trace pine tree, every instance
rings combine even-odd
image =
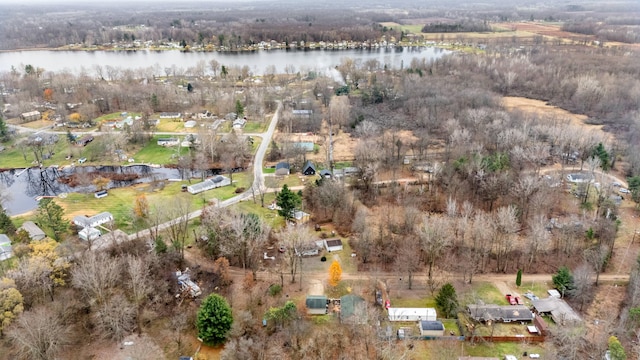
[[[282,189],[280,193],[276,196],[276,204],[281,208],[278,211],[279,215],[283,216],[287,221],[294,219],[294,212],[297,207],[301,204],[301,199],[299,195],[289,190],[288,186],[285,184]]]
[[[225,341],[232,324],[233,320],[231,309],[225,298],[215,293],[209,295],[203,302],[198,312],[196,324],[198,329],[198,338],[202,339],[203,343],[207,345],[220,345]]]
[[[516,280],[516,284],[519,288],[521,286],[522,278],[522,271],[520,268],[517,273]]]
[[[16,228],[14,224],[12,222],[10,218],[6,213],[6,212],[2,206],[0,206],[0,233],[9,234],[7,235],[12,235],[16,232]]]
[[[456,292],[454,287],[449,283],[445,283],[442,287],[436,297],[436,303],[447,319],[455,315],[458,308],[458,302]]]
[[[67,231],[68,226],[67,222],[63,219],[64,211],[62,207],[61,207],[50,198],[44,198],[40,200],[38,208],[38,219],[41,224],[54,232],[54,239],[58,241],[61,240],[61,235]]]

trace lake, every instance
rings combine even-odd
[[[76,74],[84,70],[89,74],[94,75],[96,66],[104,67],[108,66],[124,69],[151,69],[155,75],[165,75],[165,69],[175,66],[184,69],[195,67],[202,61],[207,64],[214,59],[222,65],[229,67],[241,67],[248,66],[253,75],[262,75],[269,66],[275,66],[276,73],[284,73],[287,66],[293,66],[295,72],[304,73],[310,71],[323,72],[340,64],[345,57],[363,63],[374,58],[384,67],[396,69],[409,66],[414,58],[430,60],[438,58],[451,52],[450,51],[432,47],[395,47],[391,48],[330,50],[326,49],[288,50],[263,50],[248,52],[181,52],[176,50],[160,51],[141,50],[133,51],[59,51],[45,50],[0,52],[0,72],[9,72],[12,66],[22,71],[27,64],[55,72],[67,71]]]

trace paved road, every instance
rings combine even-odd
[[[276,128],[280,111],[282,107],[282,103],[278,101],[278,106],[274,115],[266,132],[259,134],[253,134],[253,136],[260,136],[262,141],[256,152],[253,163],[254,177],[253,186],[265,190],[264,186],[263,161]],[[253,194],[250,188],[243,193],[218,203],[218,207],[226,207],[250,198]],[[128,236],[129,241],[140,237],[150,237],[152,229],[144,229]],[[158,225],[157,230],[161,231],[165,230],[175,223],[183,221],[185,218],[177,218]],[[186,219],[190,220],[198,218],[201,214],[203,210],[199,209],[188,214]]]

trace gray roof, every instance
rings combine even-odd
[[[279,162],[275,167],[276,170],[281,169],[290,169],[290,167],[289,163],[285,162]]]
[[[304,165],[301,172],[306,173],[308,169],[313,171],[314,175],[316,171],[316,168],[314,164],[309,160],[307,160]]]
[[[28,233],[30,238],[32,239],[37,238],[42,238],[46,236],[46,235],[42,229],[37,226],[34,222],[30,221],[25,221],[27,222],[24,222],[20,229],[24,229]]]
[[[326,309],[326,304],[327,298],[326,296],[308,295],[306,299],[306,307],[310,309]]]
[[[9,237],[5,234],[0,234],[0,245],[9,244],[11,243],[11,241]]]
[[[366,322],[366,302],[362,297],[355,295],[350,294],[340,297],[340,317],[341,321],[350,320],[352,317],[351,321],[358,323],[362,323]]]
[[[533,320],[533,314],[525,305],[514,305],[502,306],[493,304],[481,305],[469,304],[467,308],[471,317],[478,321],[486,321],[490,320],[499,321],[529,321]]]
[[[0,245],[0,261],[8,259],[12,257],[13,255],[12,245],[3,243],[1,244]]]
[[[326,241],[327,247],[343,246],[341,239],[329,239],[327,240]]]
[[[582,320],[580,316],[575,312],[571,306],[562,299],[555,297],[550,297],[543,299],[533,300],[532,303],[535,309],[539,313],[549,313],[556,324],[563,324],[566,322],[581,322]]]
[[[430,321],[422,320],[424,321],[420,321],[420,328],[423,330],[443,330],[445,329],[443,324],[439,321]]]
[[[292,144],[294,145],[293,146],[298,148],[303,149],[308,152],[314,151],[314,143],[312,142],[296,142]]]

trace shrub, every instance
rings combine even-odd
[[[269,287],[268,291],[271,296],[275,296],[281,293],[282,289],[283,288],[279,285],[277,284],[273,284]]]
[[[327,258],[326,260],[326,256],[322,256],[320,260],[322,261],[320,262],[326,262]]]

